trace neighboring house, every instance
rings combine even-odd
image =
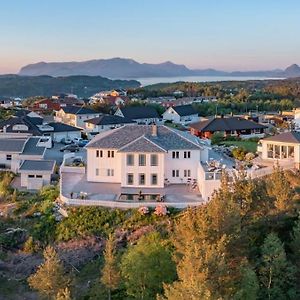
[[[80,138],[81,136],[82,129],[77,127],[71,126],[63,123],[57,122],[51,122],[46,124],[40,125],[38,127],[39,131],[45,136],[51,136],[53,142],[60,142],[64,139],[68,138],[72,140],[75,138]]]
[[[152,124],[157,124],[159,121],[159,115],[155,108],[150,106],[126,106],[128,107],[118,108],[118,109],[115,113],[116,116],[119,116],[125,118],[130,119],[138,123],[139,124],[143,124],[147,125]]]
[[[300,129],[300,108],[296,108],[294,112],[294,121],[295,127],[296,129]]]
[[[0,169],[8,169],[16,173],[18,171],[21,164],[24,160],[40,160],[44,157],[46,149],[43,145],[43,143],[39,137],[31,137],[26,139],[0,138]]]
[[[102,116],[88,120],[85,121],[86,127],[85,126],[85,131],[91,133],[97,133],[117,128],[122,126],[126,124],[134,124],[135,122],[133,120],[117,116],[118,115],[102,115]]]
[[[258,151],[262,153],[261,154],[262,159],[271,160],[290,161],[294,161],[297,167],[300,168],[300,132],[296,131],[290,131],[292,132],[287,132],[265,138],[260,141],[261,146],[258,147]]]
[[[204,200],[208,200],[214,190],[218,188],[220,184],[220,175],[218,179],[214,173],[207,173],[204,165],[208,158],[208,147],[201,140],[187,132],[183,132],[161,125],[127,125],[110,131],[100,133],[86,146],[87,152],[87,182],[112,183],[119,183],[123,193],[127,195],[139,194],[140,191],[150,189],[153,194],[164,194],[164,188],[173,184],[184,184],[188,186],[192,183],[196,183],[197,187],[201,193]]]
[[[43,99],[35,101],[32,105],[31,108],[33,111],[51,111],[51,112],[55,110],[56,111],[57,111],[61,108],[60,103],[54,100],[46,98],[47,99]]]
[[[84,121],[87,120],[98,117],[102,114],[98,113],[91,109],[83,107],[71,106],[65,106],[67,107],[63,107],[58,111],[56,112],[55,121],[64,123],[73,126],[78,127],[84,129],[85,125]]]
[[[81,137],[81,128],[79,128],[62,123],[57,122],[43,123],[43,118],[31,117],[26,116],[24,117],[12,117],[7,120],[0,122],[0,137],[17,137],[15,138],[23,137],[23,138],[31,136],[50,136],[54,142],[60,142],[64,138],[69,138],[73,139],[77,137]]]
[[[211,119],[191,124],[189,124],[190,130],[192,134],[197,136],[201,138],[206,138],[210,139],[214,133],[221,133],[225,136],[235,136],[243,138],[259,137],[261,138],[264,136],[265,130],[267,127],[258,123],[238,117],[219,117]]]
[[[4,108],[9,108],[21,106],[21,100],[19,100],[11,98],[1,98],[0,96],[0,106]]]
[[[29,117],[29,114],[28,114],[24,116],[14,116],[0,122],[0,127],[1,135],[5,135],[7,138],[8,136],[15,137],[27,137],[33,135],[40,135],[37,125],[41,125],[43,123],[43,119],[40,117],[36,117],[35,114],[31,114],[35,117]]]
[[[193,107],[192,105],[180,105],[182,106],[177,106],[169,107],[163,114],[163,120],[166,121],[170,121],[174,123],[182,124],[186,124],[199,121],[199,117],[197,112]]]
[[[55,167],[55,161],[47,160],[24,160],[19,168],[19,172],[21,176],[21,187],[31,190],[37,190],[41,188],[46,185],[49,185],[51,182],[51,177],[54,173]]]

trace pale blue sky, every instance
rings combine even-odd
[[[300,0],[151,0],[0,0],[0,73],[17,72],[22,65],[42,61],[61,61],[84,60],[100,58],[123,57],[132,58],[140,62],[158,63],[168,60],[195,68],[205,68],[210,67],[227,70],[241,70],[283,68],[292,63],[300,63]]]

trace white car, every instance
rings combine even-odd
[[[83,140],[82,138],[78,138],[76,137],[73,139],[73,143],[77,144]]]

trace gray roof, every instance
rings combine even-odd
[[[159,118],[159,115],[157,111],[154,107],[148,106],[128,106],[120,109],[124,117],[135,120],[136,119],[156,118]]]
[[[134,123],[136,122],[132,120],[125,117],[121,117],[116,115],[102,115],[102,116],[84,121],[84,122],[89,123],[96,125],[110,125],[121,124]]]
[[[120,149],[119,152],[143,152],[147,153],[158,152],[166,152],[166,151],[158,146],[154,143],[152,142],[144,136],[141,136],[141,137],[129,144]]]
[[[108,132],[104,132],[97,135],[86,147],[89,148],[107,148],[120,149],[134,141],[143,136],[148,140],[167,151],[167,150],[176,149],[180,150],[181,149],[198,149],[202,146],[196,144],[190,140],[179,134],[174,130],[168,127],[160,125],[157,125],[157,136],[152,135],[152,125],[125,125],[125,126],[112,130]],[[137,145],[140,147],[140,144]]]
[[[197,114],[197,111],[194,109],[192,105],[181,105],[179,106],[174,106],[172,107],[176,112],[178,115],[183,116],[193,115]]]
[[[0,151],[3,152],[11,152],[18,153],[22,152],[23,149],[26,142],[26,139],[0,139]]]
[[[82,129],[77,127],[62,123],[58,122],[51,122],[47,124],[52,127],[54,130],[49,132],[64,132],[77,131],[81,131]]]
[[[65,113],[78,115],[81,114],[96,114],[97,112],[91,109],[83,107],[75,106],[66,106],[61,108]]]
[[[278,142],[289,143],[300,143],[300,132],[296,131],[291,131],[293,132],[287,132],[272,136],[266,138],[263,140],[270,141]]]
[[[26,155],[43,155],[44,153],[46,148],[44,147],[38,147],[37,145],[38,141],[39,143],[40,137],[30,137],[27,141],[23,150],[21,154]]]
[[[25,160],[21,166],[19,170],[22,171],[46,171],[53,172],[54,170],[55,165],[55,161],[49,160]]]
[[[200,131],[208,131],[212,132],[219,131],[226,131],[254,129],[263,129],[267,127],[265,126],[257,123],[253,121],[247,120],[243,118],[239,117],[218,117],[220,118],[215,118],[195,123],[189,125],[190,127]]]

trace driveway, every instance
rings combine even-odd
[[[47,160],[55,160],[59,166],[61,164],[63,160],[64,152],[60,152],[59,150],[65,145],[61,143],[54,143],[54,147],[50,149],[46,149],[45,157],[43,157]],[[75,153],[78,154],[76,155],[82,156],[84,161],[86,162],[86,151],[84,148],[80,147],[80,151]],[[65,153],[67,153],[66,151]]]

